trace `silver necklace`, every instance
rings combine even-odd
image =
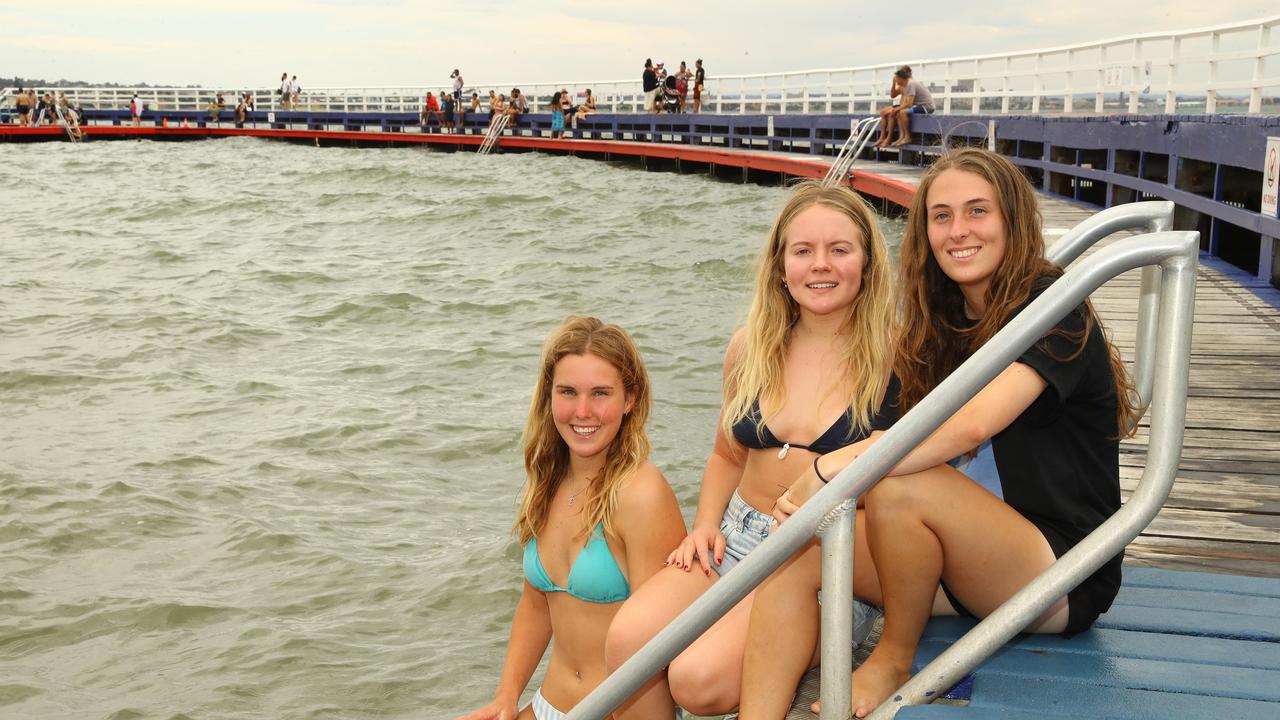
[[[583,486],[577,491],[570,494],[568,498],[568,503],[569,507],[573,507],[576,497],[588,488],[593,478],[587,478]]]

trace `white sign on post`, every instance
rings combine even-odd
[[[1268,137],[1267,142],[1263,170],[1263,177],[1261,205],[1261,214],[1266,217],[1280,217],[1278,197],[1280,197],[1280,137]]]

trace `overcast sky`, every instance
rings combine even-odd
[[[986,0],[921,0],[908,4],[845,0],[697,2],[644,2],[612,0],[486,0],[418,2],[395,0],[164,0],[0,0],[0,76],[124,83],[189,84],[224,87],[273,87],[282,71],[297,74],[304,87],[444,84],[452,67],[461,67],[469,85],[626,79],[637,76],[645,56],[673,65],[703,57],[711,76],[853,66],[1014,51],[1099,40],[1141,32],[1188,29],[1278,15],[1276,0],[1163,0],[1159,3],[1124,3],[1113,0],[1074,0],[1044,4]],[[877,8],[908,8],[907,18]]]

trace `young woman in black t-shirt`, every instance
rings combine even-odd
[[[884,632],[872,655],[852,674],[854,716],[864,717],[907,680],[916,647],[930,615],[988,615],[1119,509],[1118,444],[1138,415],[1129,398],[1132,385],[1089,302],[1078,307],[907,456],[865,495],[865,520],[856,526],[855,595],[885,608]],[[945,154],[929,169],[915,196],[900,257],[900,304],[895,372],[900,380],[903,413],[916,404],[1052,282],[1063,271],[1045,259],[1038,200],[1029,182],[1007,159],[982,149],[962,149]],[[791,699],[785,681],[796,680],[816,658],[817,637],[797,637],[794,617],[816,618],[820,560],[816,549],[798,555],[757,592],[744,667],[742,709],[744,718],[783,717]],[[1035,620],[1027,631],[1070,634],[1084,630],[1109,606],[1120,585],[1119,555]],[[875,441],[874,437],[824,456],[779,499],[774,515],[781,522],[809,497],[829,479]]]

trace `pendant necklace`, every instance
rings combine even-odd
[[[588,488],[593,478],[587,478],[585,484],[577,491],[570,494],[568,498],[568,503],[569,507],[573,507],[576,497]]]

